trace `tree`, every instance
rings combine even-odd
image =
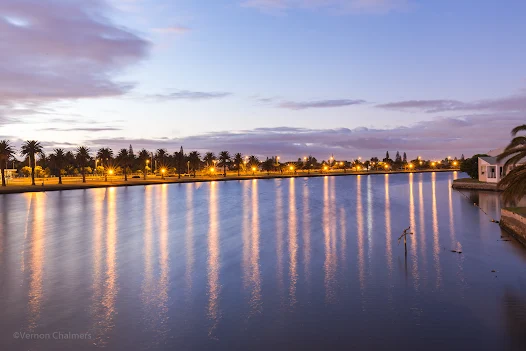
[[[0,166],[2,182],[2,186],[6,187],[5,171],[7,164],[7,163],[10,159],[14,157],[15,153],[14,149],[11,145],[9,140],[1,140],[0,143]]]
[[[185,156],[182,145],[180,148],[180,151],[175,153],[176,165],[177,170],[178,174],[178,177],[180,180],[182,171],[184,169],[185,165]]]
[[[147,174],[148,165],[150,156],[150,154],[146,149],[142,149],[139,153],[139,160],[141,163],[142,168],[143,166],[143,179],[146,180]]]
[[[477,179],[478,177],[478,158],[488,156],[485,154],[477,154],[470,158],[466,159],[461,165],[460,167],[460,171],[463,172],[467,173],[472,179]]]
[[[129,164],[129,160],[130,158],[127,149],[124,148],[120,150],[116,158],[116,159],[119,164],[123,166],[124,174],[124,181],[126,181],[128,180],[127,175],[127,169]]]
[[[166,150],[166,149],[161,148],[156,150],[156,159],[158,164],[161,168],[165,168],[167,165],[166,158],[169,156],[167,151]]]
[[[497,158],[499,161],[508,158],[504,166],[504,170],[512,169],[499,181],[499,186],[504,187],[503,197],[505,201],[512,202],[519,200],[526,195],[526,163],[516,165],[520,162],[526,161],[526,135],[516,136],[520,132],[526,132],[526,124],[515,127],[512,131],[511,134],[513,138],[510,143],[505,149]]]
[[[36,165],[35,154],[42,154],[43,150],[41,143],[35,140],[25,141],[22,147],[20,152],[22,156],[28,156],[31,169],[31,175],[32,185],[35,186],[35,169]]]
[[[221,151],[219,155],[219,163],[223,168],[223,174],[225,178],[226,176],[226,167],[231,160],[231,157],[228,151]]]
[[[65,166],[67,161],[66,154],[63,149],[59,148],[55,148],[57,149],[54,149],[54,153],[50,155],[51,162],[53,166],[58,172],[59,184],[62,184],[62,173],[63,169]]]
[[[216,160],[216,157],[214,153],[212,152],[207,152],[204,157],[204,159],[203,159],[207,166],[208,167],[214,165],[214,161]]]
[[[267,175],[269,175],[271,170],[274,168],[274,161],[272,158],[268,158],[267,156],[267,158],[262,164],[262,169],[267,172]]]
[[[81,172],[82,176],[82,182],[86,184],[86,178],[85,176],[86,172],[86,168],[88,164],[91,159],[91,157],[89,153],[90,152],[89,148],[84,146],[81,146],[77,148],[76,153],[76,160]]]
[[[196,172],[199,167],[201,161],[200,159],[200,155],[198,151],[193,151],[189,153],[188,157],[188,161],[190,165],[190,167],[193,172],[194,178],[196,177]]]
[[[256,170],[259,169],[260,163],[261,163],[257,157],[253,155],[251,155],[248,160],[248,164],[251,170],[255,168]]]
[[[102,165],[106,168],[108,168],[113,158],[113,151],[109,148],[102,148],[98,150],[96,158],[100,159],[101,165]]]
[[[407,162],[407,156],[405,151],[403,154],[403,163],[406,164]]]
[[[237,170],[238,174],[239,177],[240,175],[241,165],[243,162],[243,158],[241,153],[236,153],[233,161]]]
[[[387,150],[385,159],[389,160],[390,158],[389,152]]]

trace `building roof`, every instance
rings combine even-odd
[[[497,157],[483,156],[484,157],[479,157],[479,159],[481,159],[486,162],[490,164],[498,164],[499,162],[497,161]]]

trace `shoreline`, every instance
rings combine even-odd
[[[37,185],[33,186],[29,184],[17,185],[9,185],[5,187],[0,187],[0,195],[37,192],[90,189],[101,188],[154,185],[165,184],[192,183],[197,183],[219,181],[232,181],[241,180],[264,179],[325,177],[326,176],[343,176],[372,175],[391,174],[449,172],[460,171],[457,169],[441,169],[437,170],[399,171],[388,171],[352,172],[343,172],[286,174],[241,175],[213,176],[184,177],[180,179],[176,177],[166,177],[164,180],[153,176],[146,180],[140,179],[131,179],[124,181],[120,175],[118,180],[112,179],[107,181],[95,180],[87,180],[86,184],[80,181],[68,184],[65,177],[62,181],[66,180],[65,184],[59,185],[58,183],[50,184],[46,184],[44,179],[44,185],[38,185],[41,181],[36,181]],[[58,177],[53,179],[58,181]]]

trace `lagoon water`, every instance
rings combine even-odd
[[[526,350],[526,249],[508,236],[490,219],[499,219],[500,201],[497,193],[461,193],[451,189],[452,180],[463,175],[456,173],[429,173],[237,181],[143,186],[7,195],[0,195],[0,349],[5,350],[87,350],[103,348],[111,350],[289,350],[293,349],[418,350]],[[396,240],[409,225],[413,234],[408,241],[408,255]]]

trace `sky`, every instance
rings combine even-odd
[[[512,127],[526,123],[526,2],[522,0],[440,0],[0,0],[0,139],[9,139],[18,147],[23,140],[39,139],[48,152],[57,147],[72,149],[84,144],[94,151],[101,147],[145,149],[190,150],[252,154],[262,157],[278,155],[284,160],[310,155],[326,160],[331,154],[338,159],[381,157],[387,152],[407,152],[408,157],[440,158],[481,153],[507,145]]]

